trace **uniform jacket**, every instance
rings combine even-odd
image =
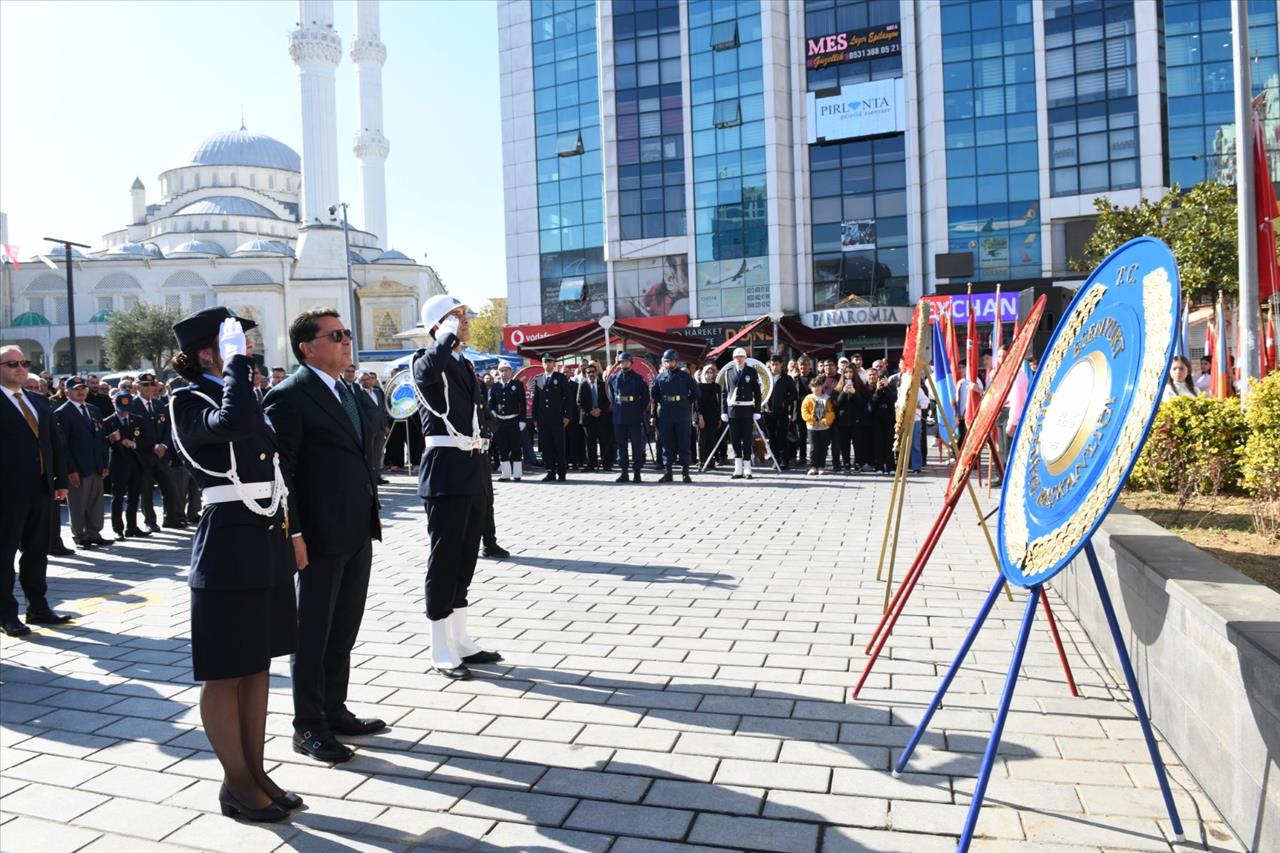
[[[613,412],[613,424],[641,425],[649,404],[650,396],[648,384],[633,370],[619,369],[609,380],[609,386]]]
[[[145,464],[159,464],[171,466],[181,463],[172,451],[173,441],[167,401],[158,396],[151,401],[149,414],[141,398],[134,399],[131,404],[131,412],[143,426],[142,440],[138,442],[140,457]],[[168,449],[162,457],[155,457],[154,448],[157,444],[163,444]]]
[[[655,417],[664,422],[682,422],[690,424],[698,403],[698,388],[692,377],[685,370],[668,371],[664,369],[658,374],[652,389],[652,395]]]
[[[574,407],[576,387],[562,373],[556,372],[538,377],[535,382],[533,397],[533,417],[538,424],[562,426],[564,418],[570,418]]]
[[[269,392],[265,405],[280,446],[282,467],[289,490],[289,515],[290,533],[302,533],[310,556],[352,554],[369,540],[382,538],[376,479],[368,462],[375,437],[374,425],[368,420],[366,407],[355,406],[363,428],[359,435],[336,395],[313,370],[303,365]]]
[[[599,418],[609,418],[612,409],[612,405],[609,399],[608,387],[602,379],[597,378],[594,382],[584,381],[578,386],[577,399],[577,404],[580,414],[580,422],[585,424],[593,417],[589,414],[593,408],[598,408],[600,412]],[[592,389],[593,385],[596,393],[596,405],[592,406]]]
[[[103,432],[109,438],[114,433],[119,435],[116,441],[110,443],[110,457],[109,468],[113,479],[123,478],[127,474],[142,467],[143,426],[137,417],[130,412],[118,412],[103,419]],[[136,447],[130,448],[123,445],[122,441],[126,439],[134,442]]]
[[[525,420],[527,409],[527,400],[525,386],[519,380],[513,379],[506,383],[497,382],[489,389],[487,402],[489,410],[496,416],[503,416],[499,419],[504,423],[519,424]]]
[[[478,424],[482,431],[488,420],[483,389],[469,361],[454,354],[458,338],[450,332],[431,347],[418,350],[412,361],[413,376],[420,392],[432,411],[419,407],[424,438],[445,437],[450,435],[442,416],[447,412],[448,421],[459,435],[473,436]],[[489,484],[488,454],[450,446],[428,447],[424,450],[419,467],[419,496],[425,498],[484,493]]]
[[[68,488],[63,445],[52,408],[47,398],[20,390],[37,421],[40,437],[33,434],[26,420],[16,406],[8,399],[0,399],[0,483],[4,484],[6,501],[28,499],[42,493],[51,494],[54,489]],[[45,464],[42,475],[40,463],[42,453]]]
[[[223,369],[224,387],[205,376],[173,393],[173,415],[178,437],[190,459],[211,472],[228,472],[232,447],[235,452],[237,474],[243,483],[271,481],[274,475],[273,458],[279,449],[277,437],[258,403],[250,379],[251,360],[246,355],[233,356]],[[296,564],[286,528],[284,504],[273,517],[259,516],[238,501],[206,504],[193,540],[189,586],[199,588],[222,589],[249,589],[291,585]],[[209,476],[188,463],[192,479],[202,489],[231,483],[227,478]]]
[[[722,402],[722,412],[734,416],[743,416],[759,412],[762,398],[759,376],[751,365],[744,366],[740,371],[735,364],[730,364],[725,373],[725,383],[726,390]],[[731,399],[735,400],[739,405],[730,405]],[[750,401],[750,406],[740,405]]]
[[[58,408],[55,415],[63,436],[66,450],[66,461],[68,473],[77,473],[83,476],[100,475],[109,465],[110,447],[103,429],[101,413],[97,408],[86,402],[84,406],[87,418],[73,402],[68,401]]]

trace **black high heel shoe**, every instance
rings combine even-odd
[[[223,817],[234,817],[238,815],[251,822],[278,822],[289,816],[289,811],[273,800],[271,805],[261,808],[249,808],[240,803],[223,783],[218,797]]]
[[[304,803],[303,799],[294,792],[285,791],[280,795],[272,798],[273,803],[289,811],[292,811],[302,807]]]

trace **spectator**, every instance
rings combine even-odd
[[[769,369],[772,376],[772,383],[769,395],[763,406],[763,418],[765,428],[774,457],[784,471],[790,467],[791,455],[789,436],[791,416],[797,405],[798,392],[793,380],[783,372],[783,361],[780,355],[774,354],[769,361]]]
[[[612,471],[612,420],[611,407],[605,382],[599,377],[598,365],[591,361],[584,369],[584,381],[578,386],[576,403],[578,411],[578,418],[585,432],[586,458],[586,471],[594,471],[600,468],[605,471]],[[523,415],[524,397],[521,393],[520,406]]]
[[[801,403],[801,416],[807,425],[810,467],[806,473],[810,476],[816,476],[822,473],[830,440],[830,428],[836,418],[836,411],[825,391],[825,377],[818,376],[810,379],[810,392]]]
[[[1175,355],[1170,365],[1168,378],[1161,397],[1162,402],[1178,397],[1193,397],[1198,396],[1196,386],[1191,380],[1191,366],[1189,360],[1182,356]]]
[[[874,382],[869,426],[872,461],[872,469],[885,474],[890,473],[893,457],[893,446],[895,435],[895,414],[897,391],[888,378],[880,376],[874,368],[870,373],[870,379]]]
[[[95,406],[104,418],[112,411],[110,393],[111,389],[107,386],[95,375],[87,375],[87,392],[86,403]]]
[[[1209,393],[1212,379],[1211,360],[1208,356],[1200,358],[1199,362],[1200,372],[1196,377],[1194,383],[1195,387],[1201,395]]]
[[[68,501],[70,525],[75,543],[81,548],[90,549],[110,544],[101,534],[104,519],[103,500],[103,481],[109,470],[109,447],[102,425],[104,414],[87,402],[88,383],[79,376],[69,379],[68,399],[54,414],[61,430],[66,451],[69,488]]]
[[[842,381],[837,395],[833,402],[836,410],[836,421],[833,427],[832,438],[836,445],[833,451],[834,460],[833,469],[851,473],[854,469],[854,457],[865,455],[865,449],[861,453],[855,452],[855,446],[863,444],[866,433],[866,418],[869,399],[866,388],[855,366],[851,362],[844,367]]]
[[[706,469],[715,469],[716,459],[712,458],[712,454],[716,447],[720,431],[713,413],[720,411],[722,390],[717,380],[717,372],[714,365],[709,364],[703,367],[698,385],[699,394],[698,409],[698,443],[700,464]]]
[[[271,367],[270,387],[274,387],[284,381],[284,380],[288,375],[284,367]]]

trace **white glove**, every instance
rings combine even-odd
[[[729,421],[729,415],[726,413],[722,413],[721,416],[721,420],[726,423],[730,422]]]
[[[243,329],[239,321],[235,319],[229,318],[222,322],[219,334],[219,350],[224,365],[235,355],[247,355],[248,351],[246,339]]]
[[[761,414],[759,413],[753,413],[753,420],[758,422],[761,418]]]
[[[460,323],[459,317],[455,314],[451,314],[445,318],[438,324],[436,334],[436,340],[442,340],[446,335],[451,334],[457,335]]]
[[[522,421],[519,424],[519,429],[520,431],[524,431],[526,427],[526,423]]]

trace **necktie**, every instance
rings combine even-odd
[[[33,434],[38,440],[40,435],[38,421],[24,399],[24,393],[20,390],[13,396],[17,403]],[[43,448],[39,449],[40,470],[43,475],[45,469],[45,465],[43,455]]]
[[[82,405],[78,407],[91,428],[94,426],[93,421],[88,412],[86,406]]]
[[[334,385],[338,391],[342,406],[353,426],[358,438],[363,442],[363,435],[359,415],[354,397],[345,382],[339,381]]]
[[[592,404],[592,408],[598,408],[598,402],[597,387],[594,381],[591,384]]]

